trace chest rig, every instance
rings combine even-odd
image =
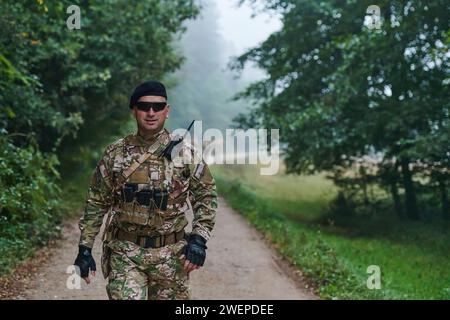
[[[152,145],[147,147],[124,143],[121,153],[114,158],[113,172],[116,187],[114,191],[114,206],[116,222],[120,224],[128,224],[142,226],[156,226],[162,224],[164,217],[176,214],[179,204],[186,202],[187,194],[187,180],[182,180],[184,166],[176,168],[173,162],[159,155],[170,140],[170,136],[166,134],[161,137]]]

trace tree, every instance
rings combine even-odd
[[[183,31],[182,22],[193,17],[199,12],[193,0],[167,1],[148,0],[130,5],[127,1],[116,0],[106,1],[82,1],[80,5],[81,13],[81,30],[69,30],[65,24],[68,15],[65,9],[72,4],[69,0],[49,3],[42,0],[24,3],[4,0],[1,4],[1,22],[4,31],[0,37],[0,44],[3,60],[24,77],[28,81],[16,81],[2,90],[0,101],[0,120],[8,132],[34,132],[41,148],[45,151],[56,150],[65,136],[76,133],[79,129],[90,134],[93,127],[101,135],[102,128],[109,129],[108,123],[123,119],[129,114],[128,99],[131,90],[140,82],[149,78],[160,78],[179,67],[182,57],[174,52],[172,42],[177,33]]]
[[[398,211],[398,183],[405,190],[405,213],[412,219],[418,219],[416,184],[413,177],[419,172],[423,174],[420,164],[424,163],[436,167],[448,167],[448,146],[441,144],[431,154],[424,152],[423,141],[439,140],[448,135],[449,127],[448,71],[449,67],[448,45],[449,39],[448,4],[444,1],[379,1],[382,24],[380,30],[370,29],[367,21],[371,18],[365,13],[371,3],[367,1],[268,1],[265,9],[281,11],[283,18],[283,28],[269,37],[261,46],[251,49],[236,60],[234,67],[239,70],[249,61],[254,61],[269,74],[268,78],[249,86],[239,97],[257,100],[261,105],[251,113],[238,121],[244,126],[252,122],[281,129],[281,139],[287,143],[286,162],[289,171],[299,173],[323,170],[337,171],[339,167],[350,168],[364,156],[379,158],[379,167],[391,167],[392,174],[385,175],[381,169],[374,175],[389,186]]]

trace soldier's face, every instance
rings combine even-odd
[[[140,110],[135,107],[133,108],[133,112],[135,116],[137,123],[139,129],[145,133],[156,133],[160,131],[164,126],[165,121],[170,111],[169,104],[164,109],[160,111],[156,111],[151,108],[147,111]],[[137,101],[148,102],[166,102],[166,98],[159,96],[143,96]]]

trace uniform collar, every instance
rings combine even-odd
[[[171,135],[167,129],[163,128],[163,129],[151,137],[146,139],[140,135],[138,131],[137,131],[133,134],[129,136],[129,144],[136,146],[148,146],[152,144],[158,139],[163,136],[167,135]]]

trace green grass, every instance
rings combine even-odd
[[[393,216],[383,212],[383,220],[377,219],[359,220],[360,226],[345,227],[322,223],[328,216],[328,203],[336,194],[336,188],[322,175],[309,177],[297,176],[288,176],[283,173],[272,176],[260,176],[257,168],[249,166],[217,166],[212,168],[218,184],[219,193],[226,197],[231,206],[248,218],[253,225],[264,233],[275,245],[282,255],[303,271],[312,283],[321,297],[327,299],[450,299],[450,263],[448,245],[450,243],[449,224],[441,222],[400,222]],[[379,265],[381,272],[382,286],[380,290],[369,290],[366,285],[368,274],[366,268],[371,265]]]
[[[225,169],[219,172],[226,172],[227,180],[241,180],[247,186],[271,203],[273,209],[287,216],[305,221],[312,221],[320,217],[327,207],[327,203],[335,196],[336,191],[332,183],[325,179],[323,175],[311,176],[300,176],[288,175],[281,173],[277,175],[265,176],[259,175],[259,168],[255,166],[237,166],[228,166],[214,167],[214,171]]]

